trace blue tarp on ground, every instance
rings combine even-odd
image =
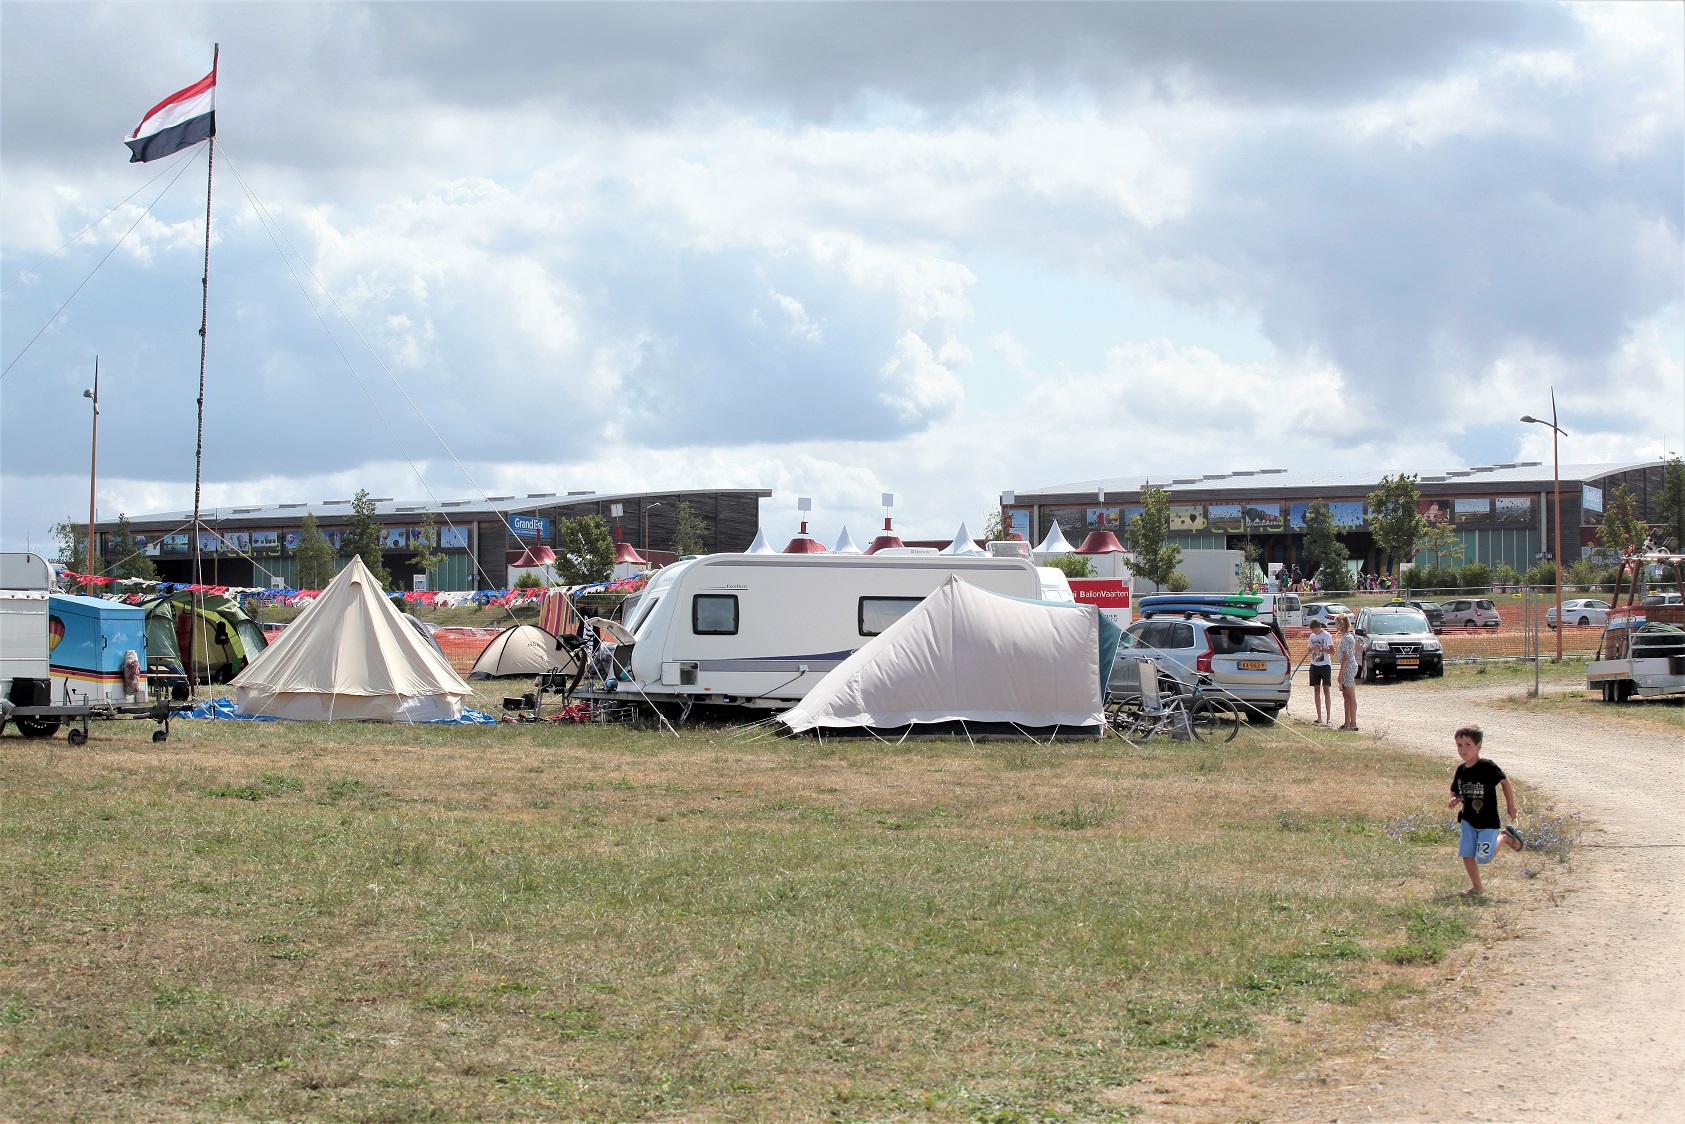
[[[233,701],[227,698],[219,698],[202,704],[190,711],[176,715],[177,719],[195,719],[241,721],[279,721],[283,720],[272,716],[257,716],[240,713]],[[462,716],[456,719],[440,719],[420,724],[459,725],[498,725],[498,719],[489,713],[465,707]]]

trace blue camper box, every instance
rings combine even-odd
[[[119,703],[127,701],[123,670],[125,652],[136,652],[142,676],[138,701],[144,700],[145,687],[144,674],[147,663],[146,640],[146,614],[143,608],[92,597],[58,594],[49,596],[48,625],[49,658],[54,700],[65,705],[106,701]]]

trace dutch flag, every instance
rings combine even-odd
[[[215,89],[217,74],[215,56],[213,56],[213,69],[205,78],[171,95],[150,109],[125,143],[131,150],[130,162],[147,162],[163,158],[199,142],[215,136]]]

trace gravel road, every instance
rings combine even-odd
[[[1365,731],[1453,762],[1452,729],[1476,721],[1486,732],[1487,753],[1511,775],[1549,794],[1561,809],[1579,811],[1601,823],[1575,859],[1576,875],[1557,908],[1524,914],[1522,939],[1497,944],[1457,984],[1469,1012],[1438,1029],[1399,1028],[1380,1039],[1374,1068],[1349,1087],[1320,1094],[1277,1119],[1312,1121],[1685,1121],[1685,803],[1685,741],[1676,734],[1609,725],[1594,718],[1545,712],[1528,714],[1490,704],[1490,692],[1400,683],[1359,686],[1360,725]],[[1291,712],[1305,721],[1311,717],[1309,692],[1296,693]],[[1513,852],[1493,860],[1518,866]]]

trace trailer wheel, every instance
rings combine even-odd
[[[163,743],[167,740],[168,734],[166,730],[161,729],[153,731],[151,739],[154,744]]]
[[[23,737],[34,738],[51,737],[57,733],[60,727],[60,720],[56,718],[25,717],[17,716],[13,719]]]
[[[67,735],[68,742],[72,746],[81,746],[86,744],[88,737],[86,732],[78,728],[72,728]]]

